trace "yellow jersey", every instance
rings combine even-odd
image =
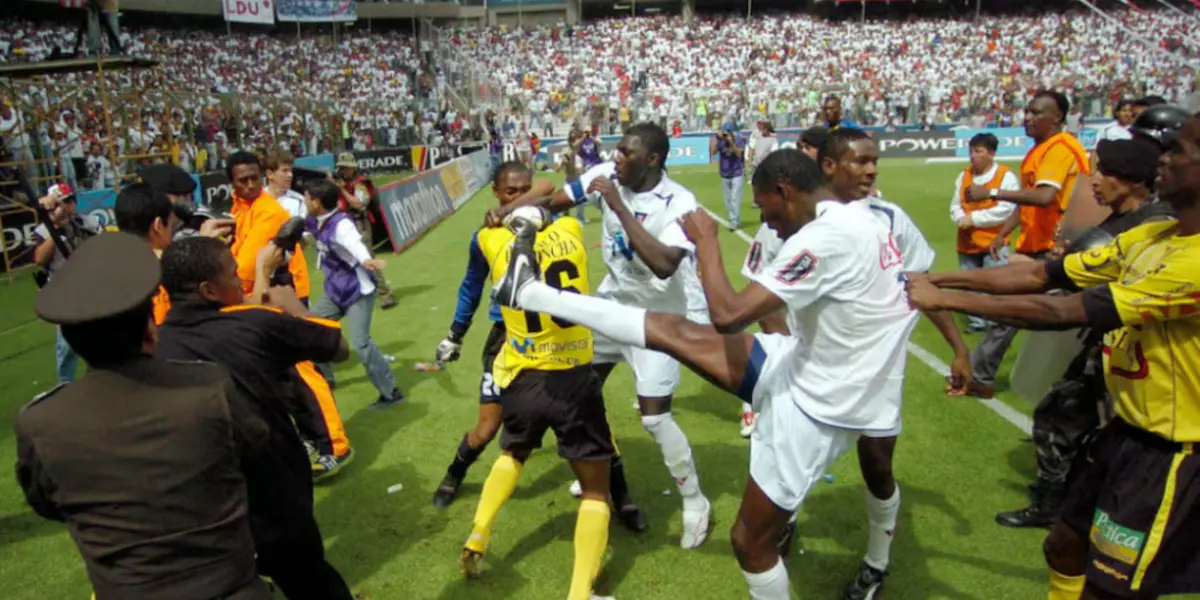
[[[1116,413],[1130,424],[1175,442],[1200,442],[1200,260],[1200,235],[1179,236],[1175,220],[1143,224],[1119,235],[1107,246],[1066,256],[1063,262],[1064,271],[1080,288],[1107,285],[1123,327],[1107,332],[1104,339],[1104,364],[1107,387],[1114,399]]]
[[[523,370],[551,371],[564,370],[591,363],[593,356],[592,334],[590,329],[534,312],[502,307],[501,311],[508,338],[506,345],[493,364],[493,379],[499,388],[507,388]],[[544,282],[557,289],[583,294],[589,294],[588,261],[580,221],[570,217],[561,217],[537,234],[534,247]],[[478,232],[479,247],[489,266],[493,286],[497,285],[507,270],[511,257],[511,244],[516,236],[506,228],[488,228]]]

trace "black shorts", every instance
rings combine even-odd
[[[1086,457],[1076,463],[1062,514],[1063,522],[1088,540],[1087,582],[1123,598],[1150,598],[1162,595],[1200,592],[1200,505],[1200,457],[1193,452],[1193,445],[1171,442],[1116,419],[1104,429],[1091,446]]]
[[[503,415],[500,445],[503,450],[521,454],[540,448],[547,429],[552,429],[557,436],[559,456],[568,460],[607,460],[615,454],[611,431],[607,421],[601,385],[589,364],[569,369],[556,371],[526,371],[519,374],[501,397]]]
[[[503,349],[507,339],[507,333],[503,322],[495,322],[492,327],[484,344],[482,356],[482,373],[480,387],[480,404],[499,403],[502,390],[494,384],[492,372],[494,362]]]

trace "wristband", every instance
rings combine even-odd
[[[451,326],[447,335],[447,339],[456,344],[461,344],[464,335],[466,327],[456,322]],[[464,331],[459,331],[460,327]]]
[[[999,194],[1000,189],[991,189],[988,195],[992,198],[997,198]]]

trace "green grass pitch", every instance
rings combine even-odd
[[[401,307],[376,314],[372,333],[384,352],[397,356],[394,371],[411,398],[407,405],[380,412],[364,410],[376,394],[355,362],[341,366],[337,397],[357,458],[341,476],[316,488],[316,508],[331,560],[362,599],[562,599],[570,581],[576,502],[566,493],[571,471],[554,453],[552,435],[527,465],[514,497],[500,515],[482,579],[468,582],[457,571],[458,552],[469,531],[479,491],[498,450],[492,445],[468,476],[460,499],[446,511],[434,510],[429,500],[462,436],[477,416],[480,346],[486,334],[486,306],[481,308],[460,360],[441,373],[413,373],[412,363],[429,360],[451,321],[470,236],[494,201],[487,188],[402,255],[383,255]],[[1024,488],[1035,472],[1033,451],[1020,430],[975,400],[944,398],[941,377],[921,360],[909,360],[902,436],[895,467],[904,500],[884,598],[1000,600],[1044,597],[1046,575],[1041,555],[1042,531],[1005,529],[993,523],[994,512],[1022,507],[1027,499]],[[612,593],[620,600],[727,599],[748,597],[730,548],[729,531],[747,478],[748,442],[738,435],[740,402],[686,371],[675,400],[675,416],[691,440],[703,488],[714,504],[716,527],[706,544],[694,552],[679,549],[680,501],[658,451],[631,406],[634,395],[630,371],[620,366],[606,386],[610,418],[626,461],[632,492],[649,514],[651,530],[635,537],[614,524],[610,537]],[[802,507],[800,545],[787,562],[795,598],[834,598],[856,569],[866,544],[865,492],[854,456],[846,456],[831,471],[836,481],[818,485]],[[0,597],[7,599],[86,600],[90,591],[84,568],[63,526],[39,519],[27,507],[13,477],[0,478]],[[53,328],[33,319],[33,282],[26,271],[11,285],[0,284],[0,465],[16,461],[11,419],[33,395],[50,387],[54,379]],[[886,196],[906,209],[938,251],[937,269],[955,269],[954,228],[947,211],[954,178],[963,165],[891,160],[882,163],[879,184]],[[673,168],[670,175],[695,192],[703,205],[722,213],[719,180],[713,167]],[[737,287],[747,242],[726,231],[720,235],[727,268]],[[949,352],[931,325],[922,322],[912,341],[948,362]],[[1032,408],[1003,387],[1012,352],[1001,376],[1001,401],[1027,416]],[[753,236],[758,218],[747,188],[743,211],[747,232]],[[590,209],[591,222],[584,229],[591,244],[599,243],[599,214]],[[590,266],[594,287],[605,269],[597,251]],[[389,496],[387,488],[399,482],[404,490]]]

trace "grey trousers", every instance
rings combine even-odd
[[[722,192],[728,218],[731,226],[735,228],[740,227],[740,214],[744,179],[742,174],[734,177],[721,179]]]
[[[318,299],[312,305],[312,312],[319,317],[340,321],[352,347],[367,372],[368,378],[382,396],[390,398],[396,389],[395,377],[390,370],[389,364],[370,336],[370,329],[375,296],[374,292],[359,299],[348,307],[344,311],[325,296]],[[328,362],[317,365],[323,376],[332,384],[334,380],[332,367]]]
[[[1008,349],[1019,330],[1013,327],[993,322],[986,330],[984,336],[972,351],[970,357],[974,380],[978,384],[994,388],[996,381],[996,375]],[[1043,260],[1048,253],[1039,253],[1035,255],[1027,255],[1035,260]]]

